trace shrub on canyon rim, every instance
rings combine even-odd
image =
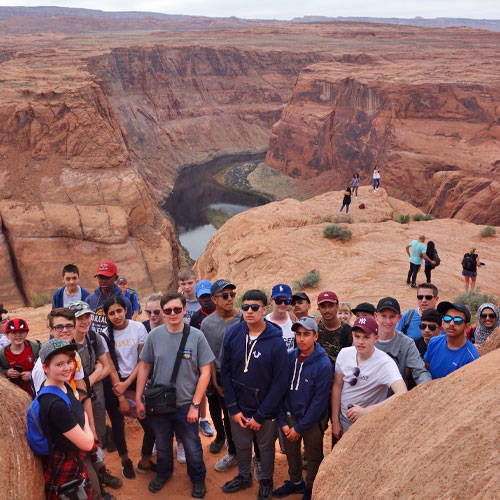
[[[350,230],[337,224],[332,224],[325,227],[323,232],[323,236],[330,239],[337,239],[343,242],[350,240],[352,236],[352,234]]]
[[[401,224],[409,224],[410,220],[410,215],[408,214],[399,214],[394,217],[394,221]]]
[[[435,219],[435,217],[431,214],[418,214],[418,213],[413,215],[413,220],[416,221],[426,221]]]
[[[483,237],[491,237],[496,235],[496,228],[492,226],[486,225],[480,232],[480,236]]]
[[[473,291],[464,292],[455,298],[455,302],[465,305],[471,313],[471,315],[475,315],[480,305],[486,303],[492,303],[496,305],[498,302],[498,298],[492,294],[481,293],[480,288],[476,287],[477,288]]]
[[[313,288],[317,286],[320,280],[320,274],[318,270],[314,269],[303,275],[299,280],[295,280],[293,284],[293,290],[302,290],[306,288]]]

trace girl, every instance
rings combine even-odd
[[[126,318],[127,310],[125,300],[120,296],[111,296],[104,302],[103,309],[106,316],[108,325],[103,334],[108,346],[112,363],[110,376],[103,381],[104,387],[106,409],[111,420],[113,438],[122,462],[122,475],[128,479],[135,479],[135,473],[133,465],[128,456],[128,451],[125,438],[124,415],[134,414],[135,407],[131,409],[129,401],[135,401],[135,389],[139,357],[146,338],[147,332],[143,324]],[[154,444],[154,435],[146,418],[139,421],[144,431],[142,451],[142,458],[137,467],[138,472],[155,470],[156,464],[151,462],[152,451]]]
[[[476,282],[477,274],[477,268],[480,264],[479,256],[475,252],[475,247],[472,247],[469,252],[464,255],[462,262],[462,274],[465,280],[465,292],[472,291],[474,291]]]
[[[348,302],[339,302],[338,307],[337,316],[339,320],[340,320],[351,327],[351,313],[350,306]]]
[[[435,260],[435,256],[437,252],[435,245],[433,241],[429,241],[427,245],[426,252],[425,252],[428,257],[433,261]],[[431,272],[433,268],[434,268],[432,264],[426,260],[425,261],[425,265],[424,270],[426,278],[426,283],[431,283]]]
[[[353,178],[351,182],[353,192],[355,195],[355,199],[357,199],[358,189],[360,184],[360,180],[361,180],[358,173],[354,173],[353,176]]]
[[[45,386],[56,386],[68,395],[71,408],[58,396],[51,394],[44,394],[39,397],[40,411],[40,421],[45,435],[51,436],[51,441],[54,447],[51,456],[45,459],[44,468],[44,475],[46,486],[46,500],[59,500],[58,488],[67,483],[76,479],[83,479],[82,487],[85,491],[89,500],[93,498],[88,472],[84,462],[86,453],[94,447],[94,437],[86,414],[81,403],[75,397],[73,391],[68,384],[72,374],[74,365],[73,360],[75,356],[75,346],[61,339],[51,339],[40,349],[40,357],[46,378]]]
[[[339,213],[341,213],[345,205],[346,208],[346,214],[348,214],[349,208],[349,206],[351,202],[351,190],[350,186],[347,186],[347,187],[343,194],[344,194],[343,202]]]

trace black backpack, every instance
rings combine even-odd
[[[476,268],[476,261],[473,256],[469,253],[468,253],[466,254],[465,254],[463,259],[462,264],[463,269],[467,271],[474,272]]]

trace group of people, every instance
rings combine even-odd
[[[347,215],[349,213],[349,209],[353,194],[357,200],[358,198],[358,190],[361,183],[361,179],[359,173],[354,173],[351,181],[343,193],[343,199],[341,207],[339,213],[343,213],[342,212],[345,206]],[[373,192],[377,192],[380,186],[380,169],[376,166],[373,173]]]
[[[382,297],[376,305],[364,302],[353,308],[328,289],[317,296],[315,316],[309,296],[303,292],[294,293],[285,282],[274,285],[270,297],[257,288],[243,292],[240,307],[236,307],[237,286],[224,279],[198,281],[192,269],[179,270],[179,290],[153,294],[143,300],[147,322],[132,319],[139,306],[132,296],[135,292],[120,287],[117,265],[107,260],[99,265],[96,274],[98,286],[92,294],[80,286],[77,266],[64,266],[62,289],[56,290],[48,322],[51,339],[44,344],[27,340],[29,326],[22,318],[11,318],[0,305],[6,340],[0,354],[0,368],[3,374],[33,397],[38,404],[40,424],[52,446],[44,461],[47,499],[54,500],[70,488],[79,488],[90,500],[112,498],[105,488],[121,488],[122,480],[108,472],[102,448],[116,449],[121,459],[123,478],[133,479],[136,472],[153,474],[148,490],[158,493],[174,474],[174,435],[177,460],[186,463],[194,498],[204,498],[206,470],[199,432],[214,437],[207,450],[215,455],[225,451],[214,467],[217,472],[237,467],[235,477],[221,485],[223,493],[234,493],[252,486],[254,479],[259,482],[258,500],[301,494],[304,500],[311,498],[313,484],[323,456],[324,433],[331,422],[333,447],[355,421],[418,385],[445,376],[478,358],[483,343],[500,323],[497,305],[484,303],[477,312],[478,326],[471,329],[471,314],[464,305],[440,300],[436,286],[425,281],[416,287],[416,307],[402,312],[396,297]],[[143,430],[141,456],[134,467],[127,448],[125,420],[126,415],[137,418]],[[276,441],[287,457],[289,479],[275,489],[273,481]],[[207,420],[207,402],[215,433]],[[106,412],[111,423],[111,433],[106,425]]]

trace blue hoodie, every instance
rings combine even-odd
[[[64,292],[65,286],[63,286],[55,291],[53,295],[52,302],[52,309],[63,307],[64,307]],[[81,294],[81,300],[85,302],[86,299],[90,294],[91,293],[84,288],[80,286]]]
[[[294,427],[295,431],[300,434],[322,420],[327,415],[330,398],[331,374],[331,363],[326,352],[319,344],[315,342],[315,350],[303,362],[299,362],[300,349],[296,348],[288,353],[288,360],[289,386],[286,396],[282,401],[278,417],[280,427],[288,424],[286,420],[286,413],[290,412],[295,418],[297,423]]]
[[[253,417],[256,422],[261,423],[266,419],[276,418],[279,405],[286,393],[288,384],[288,370],[287,351],[282,332],[280,328],[266,320],[266,327],[253,344],[248,343],[248,325],[244,322],[240,322],[229,329],[224,338],[221,360],[221,375],[225,401],[229,414],[234,415],[240,412],[247,418]],[[246,358],[252,349],[248,362],[247,371],[245,373]]]

